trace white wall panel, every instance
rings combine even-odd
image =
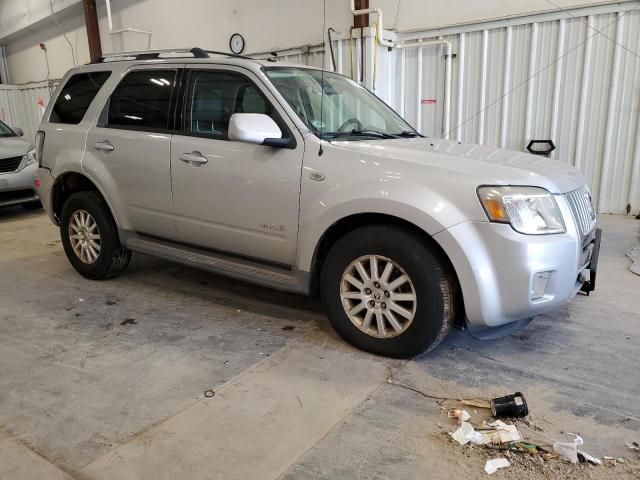
[[[24,131],[24,137],[30,141],[34,141],[37,128],[42,116],[43,109],[38,103],[41,99],[46,106],[50,97],[50,92],[47,83],[43,82],[41,83],[22,86],[4,85],[0,84],[0,119],[12,127],[21,127]]]
[[[552,139],[558,148],[551,157],[569,162],[582,170],[590,186],[599,211],[606,213],[623,213],[629,203],[635,211],[640,208],[640,139],[640,2],[628,2],[602,9],[557,12],[554,18],[547,14],[528,17],[528,22],[504,21],[460,27],[460,32],[448,28],[446,39],[453,43],[454,63],[451,120],[451,139],[524,150],[531,139]],[[423,133],[430,136],[441,136],[444,68],[443,50],[439,45],[388,52],[397,92],[390,97],[390,104]],[[432,32],[412,32],[411,38],[433,38]],[[422,99],[437,99],[437,104],[420,104]],[[377,91],[382,98],[388,98],[387,92]]]

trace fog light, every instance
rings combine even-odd
[[[551,272],[540,272],[533,275],[530,293],[530,300],[536,300],[544,297],[549,279],[550,279]]]

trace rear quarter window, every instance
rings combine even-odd
[[[53,123],[72,124],[77,124],[81,122],[92,101],[111,74],[111,72],[105,71],[99,72],[89,72],[76,74],[70,77],[62,89],[57,99],[50,115],[49,122]]]

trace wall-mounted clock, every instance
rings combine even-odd
[[[238,33],[234,33],[230,38],[229,43],[230,50],[235,54],[240,54],[244,51],[245,47],[245,40],[242,35]]]

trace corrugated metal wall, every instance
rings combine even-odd
[[[557,147],[552,157],[564,160],[580,168],[586,176],[600,212],[623,213],[629,203],[636,211],[640,206],[640,140],[640,9],[637,1],[617,12],[558,19],[461,33],[448,38],[454,43],[455,60],[452,117],[452,138],[465,142],[473,142],[523,150],[531,139],[552,139]],[[441,135],[438,106],[433,105],[422,106],[422,131],[431,135]],[[430,96],[442,98],[437,74],[435,80],[423,81],[423,91]],[[432,61],[440,55],[432,51],[425,54],[424,64]],[[419,122],[413,109],[414,123]],[[404,81],[411,85],[411,78]]]
[[[39,103],[47,104],[50,97],[50,91],[47,82],[17,86],[0,84],[0,119],[12,127],[19,127],[24,130],[25,138],[33,142],[35,139],[35,134],[44,109]]]

